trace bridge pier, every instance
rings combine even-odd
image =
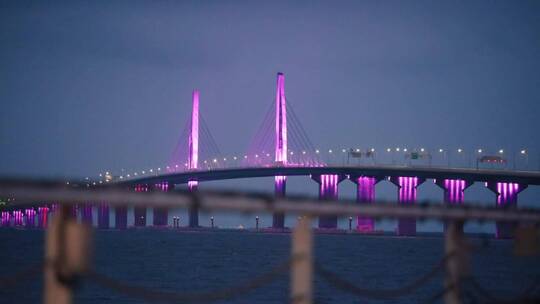
[[[275,179],[275,197],[279,198],[281,197],[285,197],[286,191],[286,176],[276,176]],[[277,229],[284,229],[285,227],[285,214],[282,212],[277,212],[272,215],[274,216],[273,217],[272,228]]]
[[[337,174],[323,174],[321,175],[312,176],[312,179],[316,181],[319,185],[319,200],[338,200],[338,184],[345,178]],[[336,215],[331,215],[329,216],[320,216],[319,219],[318,227],[322,229],[337,229],[337,224],[338,220]]]
[[[105,203],[100,203],[98,206],[98,229],[109,229],[109,206]]]
[[[34,228],[35,226],[35,219],[36,211],[32,208],[30,208],[25,210],[26,219],[25,223],[25,227],[28,228]]]
[[[16,210],[12,212],[13,220],[13,226],[22,226],[23,224],[23,215],[22,211],[18,210]]]
[[[126,206],[117,206],[119,207],[115,207],[115,227],[118,229],[126,229],[127,227],[127,218],[128,210]]]
[[[510,209],[517,208],[517,204],[518,194],[522,191],[527,188],[528,185],[515,183],[499,182],[487,182],[486,184],[487,188],[494,192],[497,195],[496,202],[497,207],[506,209]],[[496,238],[502,239],[513,238],[514,236],[515,224],[510,222],[496,222]]]
[[[153,209],[153,226],[156,226],[163,227],[168,225],[168,209],[165,207],[157,207]],[[161,191],[166,192],[174,190],[174,184],[170,184],[170,183],[165,181],[154,185],[153,190],[157,189]]]
[[[350,178],[357,186],[357,194],[356,201],[360,204],[370,204],[374,201],[375,195],[375,186],[381,179],[376,177],[360,176],[351,176]],[[356,230],[362,232],[373,232],[374,230],[375,222],[373,218],[365,217],[358,215],[357,218]]]
[[[146,226],[147,214],[147,208],[138,206],[134,208],[134,226],[137,227],[144,227]],[[135,186],[135,191],[138,192],[148,192],[149,188],[148,185],[144,184],[140,184]]]
[[[188,210],[189,218],[188,226],[191,228],[195,228],[200,227],[199,224],[199,211],[197,206],[191,205]],[[188,187],[189,191],[193,192],[197,191],[198,187],[198,181],[189,181],[188,183]]]
[[[391,177],[390,180],[393,183],[398,187],[398,203],[402,205],[411,205],[415,204],[416,200],[417,192],[417,187],[426,180],[421,178],[415,177],[406,177],[400,176],[398,177]],[[416,219],[412,218],[408,219],[399,219],[396,234],[402,236],[412,236],[416,235]]]
[[[8,227],[10,226],[11,218],[10,213],[7,211],[2,211],[1,214],[1,223],[2,227]]]
[[[473,184],[472,182],[461,179],[435,179],[435,184],[444,190],[443,200],[445,204],[454,205],[459,205],[463,204],[464,200],[464,192],[467,188]],[[447,223],[444,223],[444,228],[446,232],[448,226]],[[459,228],[463,228],[461,225]]]
[[[46,228],[47,226],[48,218],[49,214],[49,210],[50,210],[48,206],[44,206],[42,207],[38,207],[38,222],[37,224],[39,228]]]
[[[86,223],[92,225],[93,221],[93,212],[92,208],[93,208],[92,204],[88,203],[85,203],[80,206],[81,221],[82,223]]]

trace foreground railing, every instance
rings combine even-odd
[[[31,205],[36,201],[50,201],[61,205],[47,229],[44,263],[0,279],[0,288],[13,285],[42,271],[45,275],[44,303],[71,303],[74,283],[82,278],[91,280],[100,285],[126,295],[152,302],[197,303],[206,303],[239,297],[252,290],[273,282],[283,273],[290,272],[290,302],[306,304],[313,302],[313,279],[315,274],[337,289],[365,299],[395,299],[412,293],[444,270],[445,279],[443,288],[425,302],[436,302],[443,298],[445,303],[461,303],[462,298],[461,289],[463,282],[469,282],[489,302],[497,302],[468,272],[468,256],[471,250],[463,235],[463,222],[472,220],[485,221],[510,222],[516,225],[516,252],[523,254],[535,254],[538,244],[538,228],[540,224],[540,212],[536,210],[454,206],[439,204],[427,204],[406,206],[386,203],[368,204],[359,204],[352,202],[322,202],[304,197],[275,198],[271,195],[220,191],[190,192],[155,192],[137,193],[114,187],[103,187],[90,190],[70,187],[62,183],[47,183],[16,180],[0,180],[0,196],[14,197],[13,206]],[[203,210],[227,210],[243,212],[286,212],[300,215],[292,234],[291,258],[271,271],[238,286],[201,293],[177,293],[154,290],[128,284],[95,272],[89,263],[92,244],[91,226],[77,221],[70,209],[75,205],[91,201],[106,202],[112,206],[134,206],[180,208],[198,207]],[[433,269],[410,283],[400,288],[388,290],[373,290],[365,289],[346,280],[315,262],[313,258],[313,240],[311,223],[312,217],[326,215],[359,215],[376,218],[395,218],[437,219],[445,222],[445,254]],[[532,301],[540,285],[540,280],[534,280],[525,292],[511,301]]]

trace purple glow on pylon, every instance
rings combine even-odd
[[[196,190],[198,185],[198,181],[188,181],[188,189],[191,190]]]
[[[498,182],[497,185],[497,205],[502,207],[508,205],[517,203],[517,196],[520,191],[520,187],[518,183],[512,183]]]
[[[38,210],[38,227],[41,228],[45,228],[47,227],[48,217],[49,208],[45,206],[46,207],[39,207]]]
[[[464,200],[464,191],[466,187],[466,184],[465,180],[457,179],[445,179],[444,182],[445,196],[444,198],[445,202],[452,204],[462,204]]]
[[[5,227],[6,227],[10,226],[10,222],[11,218],[10,213],[7,211],[2,211],[1,214],[1,225]]]
[[[192,110],[191,125],[191,129],[189,137],[189,148],[188,169],[192,170],[197,169],[198,165],[198,159],[199,137],[199,91],[194,89],[192,97]]]
[[[333,174],[329,174],[327,175],[321,175],[320,177],[321,181],[319,194],[320,198],[329,199],[337,199],[338,195],[338,179],[339,179],[338,175]]]
[[[36,211],[33,209],[26,209],[25,212],[26,217],[25,226],[28,228],[33,228],[35,225],[35,219]]]
[[[13,211],[12,215],[14,220],[13,224],[15,225],[13,226],[22,226],[23,224],[23,212],[19,210],[15,210],[17,211]]]
[[[375,189],[376,179],[373,177],[359,177],[357,180],[357,203],[369,203],[373,202],[375,195]],[[374,230],[375,223],[373,219],[367,217],[363,217],[359,215],[357,218],[357,230],[364,232],[370,232]]]
[[[276,120],[275,118],[276,126],[275,161],[283,165],[287,165],[287,130],[286,107],[286,102],[284,88],[284,73],[278,73],[277,78],[276,105]]]
[[[399,187],[398,194],[398,198],[399,204],[408,205],[415,204],[416,200],[418,181],[418,177],[398,177],[398,183]],[[406,218],[404,219],[398,219],[398,228],[397,233],[400,235],[416,235],[416,219],[411,219]]]

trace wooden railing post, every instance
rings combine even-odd
[[[44,304],[68,304],[72,302],[72,289],[78,276],[82,274],[88,269],[91,250],[91,227],[87,224],[77,222],[76,218],[72,217],[70,207],[66,206],[62,206],[55,215],[47,229],[46,234],[45,254],[44,283]]]
[[[450,221],[446,227],[445,236],[446,274],[444,283],[445,287],[444,302],[446,304],[457,304],[461,303],[460,280],[467,272],[467,251],[466,244],[463,238],[463,221]]]
[[[300,218],[292,234],[292,246],[291,279],[291,302],[297,304],[312,304],[313,278],[313,260],[312,256],[313,240],[311,225],[311,217],[305,216]]]

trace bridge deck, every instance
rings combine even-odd
[[[540,172],[528,171],[495,170],[485,169],[458,168],[436,167],[402,166],[367,165],[369,166],[339,166],[317,167],[271,167],[249,168],[236,168],[205,170],[167,174],[155,176],[142,177],[137,179],[124,180],[120,183],[134,184],[145,183],[154,183],[165,181],[177,184],[187,183],[189,180],[210,181],[243,178],[267,177],[276,176],[306,176],[324,174],[337,174],[347,176],[373,176],[382,178],[392,176],[412,176],[429,179],[461,179],[473,182],[507,182],[524,184],[529,185],[540,185]]]

